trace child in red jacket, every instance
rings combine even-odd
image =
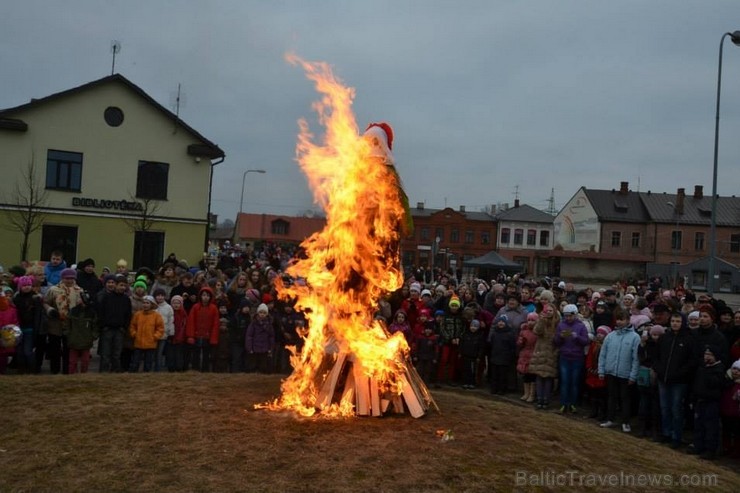
[[[186,327],[186,334],[189,351],[189,357],[186,363],[186,369],[190,368],[203,372],[209,372],[211,346],[217,346],[219,338],[219,312],[214,300],[213,290],[207,286],[200,289],[199,294],[199,302],[190,309]]]
[[[184,297],[177,295],[171,297],[170,304],[173,308],[174,318],[174,334],[169,339],[167,343],[167,354],[166,359],[169,372],[181,372],[185,370],[186,331],[188,314],[184,307]]]
[[[586,372],[586,385],[590,398],[592,409],[589,418],[597,418],[600,423],[606,419],[607,409],[607,399],[606,380],[599,378],[598,371],[598,365],[599,355],[604,339],[611,331],[610,326],[602,325],[597,328],[595,338],[590,344],[586,358],[585,366]]]

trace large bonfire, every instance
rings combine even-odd
[[[361,136],[351,108],[355,92],[336,78],[327,64],[308,62],[289,54],[286,60],[302,67],[322,97],[313,106],[325,131],[321,144],[316,144],[305,120],[299,120],[297,160],[307,177],[316,202],[325,210],[327,221],[325,228],[304,241],[305,256],[289,267],[287,274],[300,281],[288,285],[278,281],[278,294],[282,299],[295,298],[297,309],[305,312],[309,327],[301,352],[292,349],[293,373],[283,381],[280,398],[264,407],[291,410],[305,416],[324,416],[381,415],[386,412],[404,412],[404,406],[415,418],[423,415],[433,402],[428,390],[408,361],[408,345],[401,332],[390,336],[382,322],[374,319],[379,299],[402,285],[399,257],[400,237],[408,219],[402,190],[390,154],[392,130],[381,123],[383,135],[374,127]]]

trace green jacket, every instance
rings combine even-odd
[[[99,330],[96,323],[96,318],[93,312],[84,313],[85,312],[70,314],[62,325],[62,334],[67,337],[67,342],[70,349],[83,350],[92,348],[94,342],[99,336]]]

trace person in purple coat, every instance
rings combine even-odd
[[[560,413],[570,412],[576,413],[575,403],[578,398],[584,365],[584,347],[589,344],[588,332],[586,326],[578,317],[578,309],[576,305],[568,304],[563,309],[563,318],[557,326],[553,343],[559,350],[560,394]]]
[[[262,302],[257,309],[257,313],[247,328],[245,340],[245,348],[248,356],[254,360],[253,363],[259,372],[264,373],[269,373],[270,365],[270,361],[275,345],[275,332],[272,319],[269,314],[269,309],[267,305]]]

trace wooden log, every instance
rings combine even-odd
[[[337,381],[344,367],[344,364],[347,357],[347,353],[339,353],[335,362],[332,368],[324,382],[317,398],[316,405],[319,409],[326,409],[331,405],[334,394]]]
[[[419,418],[425,414],[425,409],[423,405],[412,386],[410,384],[405,372],[399,376],[399,380],[402,386],[402,396],[411,416],[415,418]]]
[[[378,384],[377,380],[371,377],[370,382],[370,393],[371,411],[371,415],[378,417],[382,415],[380,404],[380,396]]]
[[[356,405],[355,410],[357,415],[366,416],[370,414],[370,389],[369,378],[364,375],[361,365],[357,361],[353,365],[353,369],[355,385],[356,399]]]
[[[346,378],[342,396],[340,400],[340,404],[347,402],[352,402],[353,406],[355,402],[355,388],[354,373],[353,371],[349,371]]]

